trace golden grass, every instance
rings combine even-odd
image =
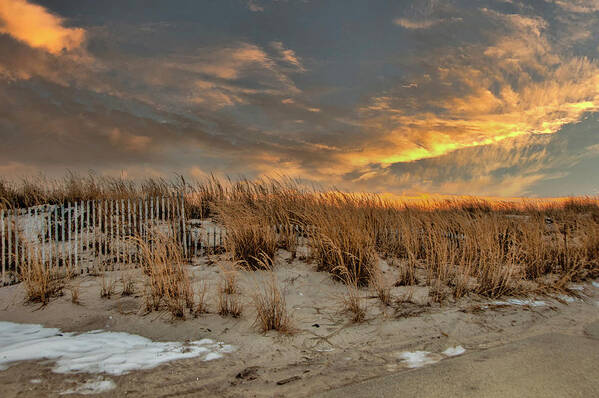
[[[24,284],[26,296],[26,300],[30,302],[38,302],[45,305],[54,297],[61,296],[65,287],[67,276],[64,275],[49,267],[46,267],[35,257],[22,266],[20,273],[20,279]]]
[[[367,310],[366,303],[364,299],[360,293],[359,287],[354,283],[348,283],[347,286],[347,290],[346,294],[343,298],[343,307],[347,313],[351,314],[351,318],[352,322],[356,323],[360,323],[364,321],[366,317]]]
[[[71,293],[71,302],[74,304],[80,305],[81,304],[80,299],[80,290],[78,286],[71,286],[69,289]]]
[[[251,296],[256,310],[256,316],[255,325],[263,332],[274,330],[286,334],[290,334],[294,331],[291,322],[291,318],[287,308],[285,297],[279,286],[277,279],[272,267],[273,261],[264,256],[259,260],[263,263],[263,268],[267,269],[268,276],[261,286],[256,289],[256,293]]]
[[[241,315],[243,308],[240,295],[240,289],[238,283],[238,263],[232,263],[234,264],[221,265],[221,279],[218,286],[217,301],[218,314],[222,316],[231,316],[235,318],[239,317]]]
[[[217,298],[217,302],[218,314],[222,316],[230,316],[234,318],[240,317],[243,309],[243,306],[239,294],[229,294],[225,293],[222,289],[219,289]]]
[[[374,271],[379,258],[384,258],[397,269],[397,285],[429,284],[432,288],[434,299],[441,302],[449,293],[457,298],[472,294],[494,297],[509,294],[524,294],[562,289],[570,282],[599,276],[599,197],[585,197],[545,199],[507,199],[464,197],[429,197],[409,198],[308,188],[296,181],[285,179],[225,181],[212,177],[204,181],[190,183],[181,178],[173,182],[149,179],[141,183],[93,176],[81,177],[70,175],[60,181],[24,180],[19,183],[0,182],[0,202],[16,207],[40,203],[105,198],[129,198],[185,192],[185,213],[195,217],[212,217],[226,229],[225,248],[232,258],[250,269],[266,268],[257,260],[263,255],[274,258],[278,248],[284,248],[293,254],[298,250],[296,228],[305,235],[310,251],[309,260],[314,261],[316,268],[355,288],[380,284]],[[182,301],[194,301],[181,267],[182,258],[166,245],[162,255],[148,252],[144,262],[150,276],[150,307],[160,307],[171,295]],[[236,294],[220,293],[225,310],[231,306],[228,297]],[[180,278],[180,288],[168,287]]]
[[[371,271],[370,280],[370,284],[375,291],[378,298],[384,305],[389,306],[392,304],[391,289],[392,285],[390,280],[386,279],[383,275],[380,269],[377,267]]]
[[[198,289],[197,294],[196,307],[195,305],[194,315],[197,316],[204,314],[209,313],[206,295],[208,291],[208,285],[206,281],[202,281]]]
[[[132,273],[129,271],[124,271],[121,275],[120,281],[122,286],[121,296],[131,296],[136,293],[134,292],[136,291],[135,282],[133,278]]]
[[[107,278],[105,274],[103,274],[102,277],[101,282],[100,297],[106,299],[110,299],[115,293],[116,282],[110,278]]]
[[[158,232],[152,232],[151,244],[138,238],[134,239],[140,248],[141,266],[147,278],[144,296],[147,311],[166,309],[176,318],[185,318],[186,309],[193,310],[194,306],[194,295],[190,277],[186,269],[180,244],[173,238]]]
[[[277,238],[274,229],[260,218],[254,215],[247,207],[240,203],[227,203],[219,206],[218,209],[219,218],[227,231],[224,242],[225,248],[231,255],[234,261],[238,261],[250,269],[259,269],[263,267],[263,263],[258,260],[263,254],[270,258],[274,258],[277,248]]]

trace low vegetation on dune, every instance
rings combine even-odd
[[[38,258],[34,258],[22,267],[21,266],[20,278],[25,288],[26,300],[32,302],[44,304],[48,303],[52,297],[61,296],[68,280],[68,276],[58,272],[50,267],[45,267]],[[74,300],[78,301],[78,297]]]
[[[14,207],[50,202],[59,203],[81,199],[118,198],[135,198],[153,196],[182,195],[188,217],[208,218],[224,231],[223,250],[230,260],[247,270],[269,270],[278,250],[288,250],[292,257],[312,262],[315,268],[348,285],[350,292],[346,304],[356,321],[364,319],[359,290],[369,286],[386,306],[391,303],[390,290],[393,286],[429,285],[433,299],[441,301],[450,296],[457,298],[472,294],[488,297],[550,292],[564,289],[569,282],[599,276],[599,198],[583,197],[546,200],[497,200],[477,198],[389,199],[373,194],[356,194],[311,188],[288,179],[224,181],[213,177],[201,182],[190,183],[181,178],[174,182],[149,179],[141,183],[89,176],[84,178],[71,175],[62,181],[49,183],[27,180],[17,183],[0,182],[0,203]],[[184,317],[187,311],[199,313],[207,312],[205,285],[197,307],[179,242],[158,234],[149,243],[139,242],[142,252],[141,264],[148,278],[145,295],[148,309],[166,308],[176,316]],[[280,306],[283,296],[273,286],[253,301],[260,309],[258,323],[263,330],[274,329],[285,330],[287,322]],[[223,283],[218,287],[217,312],[225,315],[240,316],[241,309],[231,272],[224,272]],[[382,260],[395,270],[395,280],[388,280],[390,274],[381,274],[379,267]],[[33,273],[21,276],[24,281],[43,280],[48,276]],[[56,289],[51,288],[45,293],[32,292],[32,296],[45,297]]]
[[[285,296],[281,289],[278,281],[271,265],[274,262],[265,255],[259,260],[262,263],[262,267],[267,270],[268,275],[263,282],[261,287],[258,287],[252,297],[253,302],[256,310],[256,318],[255,323],[262,332],[267,332],[271,330],[275,330],[282,333],[289,334],[293,333],[293,328],[290,314],[287,308]]]
[[[149,243],[140,239],[136,239],[141,251],[141,266],[147,278],[144,295],[147,311],[166,309],[176,318],[185,318],[187,310],[191,313],[194,309],[194,294],[190,277],[186,269],[180,244],[173,238],[158,232],[153,232],[153,238]]]

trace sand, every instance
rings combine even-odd
[[[72,304],[69,290],[45,306],[25,303],[23,287],[19,285],[0,288],[0,321],[36,324],[76,334],[97,330],[138,335],[156,342],[187,342],[208,339],[235,347],[234,351],[210,362],[198,357],[168,361],[150,369],[130,370],[122,375],[98,372],[55,373],[56,360],[27,360],[14,363],[0,374],[3,397],[25,396],[30,397],[89,394],[100,397],[183,396],[267,397],[278,396],[302,397],[371,378],[447,360],[453,356],[463,357],[511,342],[557,330],[570,335],[584,335],[583,325],[599,318],[599,289],[596,282],[577,283],[575,289],[580,298],[571,302],[549,297],[483,299],[477,296],[442,304],[430,303],[426,286],[393,288],[395,298],[411,296],[411,302],[402,303],[398,310],[382,305],[369,289],[361,292],[367,303],[367,320],[359,325],[351,323],[349,315],[342,312],[341,301],[346,288],[325,273],[315,272],[313,264],[289,259],[289,254],[282,251],[276,260],[276,276],[284,291],[296,332],[289,336],[273,332],[262,334],[256,327],[251,297],[267,275],[263,272],[241,272],[239,276],[244,307],[240,318],[222,317],[216,314],[216,288],[222,274],[220,265],[228,264],[221,256],[199,259],[189,267],[196,289],[203,280],[208,282],[209,314],[177,321],[167,312],[144,313],[142,294],[145,276],[138,270],[127,271],[136,282],[137,295],[120,297],[120,272],[108,272],[103,276],[83,276],[73,279],[70,284],[79,287],[81,304]],[[116,294],[109,299],[99,298],[103,278],[115,281]],[[394,276],[394,269],[381,262],[381,267],[390,279]]]

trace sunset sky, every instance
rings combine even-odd
[[[599,0],[478,1],[222,0],[156,1],[66,0],[62,1],[0,0],[0,176],[11,178],[42,173],[51,176],[63,175],[67,170],[134,177],[182,175],[201,178],[207,174],[253,177],[282,174],[347,190],[386,192],[398,194],[431,193],[503,196],[556,196],[572,194],[599,194]]]

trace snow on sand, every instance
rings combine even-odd
[[[176,342],[156,342],[140,336],[117,332],[95,331],[84,333],[66,333],[54,328],[46,328],[40,325],[0,322],[0,371],[8,368],[13,362],[46,359],[55,361],[53,371],[57,373],[103,373],[119,375],[138,369],[149,369],[169,361],[198,357],[205,361],[221,358],[224,353],[229,353],[235,350],[232,346],[206,339],[186,343]]]
[[[461,345],[454,347],[450,347],[443,351],[442,355],[436,354],[426,351],[403,352],[399,354],[399,359],[404,363],[407,368],[418,368],[426,365],[433,364],[440,361],[443,357],[450,357],[462,355],[466,351]]]

